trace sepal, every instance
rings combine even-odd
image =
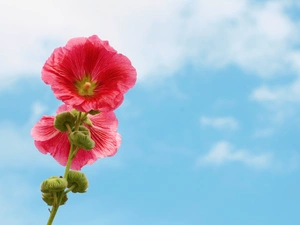
[[[84,135],[90,136],[90,130],[86,127],[82,125],[80,127],[79,125],[78,131],[82,132]]]
[[[95,115],[100,113],[100,110],[90,110],[88,113],[92,115]]]
[[[76,121],[76,116],[72,113],[68,111],[69,112],[63,112],[57,115],[55,119],[54,124],[55,128],[61,131],[62,132],[64,132],[68,130],[66,124],[67,124],[71,127],[73,127]]]
[[[42,193],[42,198],[45,203],[50,206],[53,206],[55,200],[54,195],[56,195],[56,199],[58,199],[58,193]],[[60,205],[64,205],[68,199],[67,194],[64,194],[60,203]]]
[[[58,192],[62,191],[67,187],[68,183],[66,179],[61,177],[53,176],[42,182],[41,187],[41,192],[46,193]]]
[[[86,131],[75,131],[69,134],[69,139],[70,143],[71,143],[80,148],[86,150],[92,150],[95,146],[95,142],[91,139],[90,135],[86,135],[85,133]]]

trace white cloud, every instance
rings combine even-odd
[[[239,124],[237,120],[235,118],[231,117],[209,117],[203,116],[200,118],[200,122],[202,126],[209,126],[218,129],[231,130],[235,130],[239,128]]]
[[[291,20],[285,11],[286,3],[277,1],[268,1],[264,3],[254,3],[250,1],[222,1],[215,0],[211,1],[197,1],[198,5],[194,6],[194,12],[199,12],[192,15],[189,23],[190,31],[187,36],[191,39],[191,47],[195,45],[196,41],[199,41],[195,48],[195,59],[199,58],[199,49],[202,53],[201,61],[212,66],[221,66],[233,63],[245,69],[265,75],[272,75],[278,71],[282,72],[282,69],[291,64],[291,61],[286,61],[284,56],[290,52],[289,48],[295,41],[295,28],[297,24]]]
[[[82,1],[61,1],[57,0],[49,1],[28,0],[29,1],[13,0],[0,2],[0,26],[3,34],[0,38],[0,60],[1,64],[0,81],[2,87],[9,85],[21,76],[31,76],[39,73],[43,64],[54,48],[65,44],[68,39],[75,36],[86,36],[97,33],[102,39],[108,39],[115,48],[129,57],[137,68],[140,81],[160,79],[163,75],[167,76],[172,74],[183,66],[186,62],[213,67],[221,67],[230,64],[235,64],[244,69],[263,75],[270,75],[282,72],[286,68],[299,69],[295,57],[299,52],[291,50],[294,44],[299,44],[299,25],[289,17],[285,9],[292,6],[286,1],[268,1],[261,3],[248,0],[202,0],[189,2],[182,0],[173,1],[169,0],[161,1],[114,0],[105,2],[92,0]]]
[[[262,86],[254,90],[251,95],[251,99],[252,99],[259,102],[275,104],[291,103],[300,102],[300,80],[297,80],[287,85],[283,85],[272,87],[266,86]]]
[[[272,86],[261,86],[252,91],[250,95],[250,99],[259,103],[268,110],[267,115],[264,117],[268,120],[271,119],[272,121],[277,123],[281,123],[287,119],[290,119],[296,115],[298,111],[297,107],[300,102],[300,79],[297,79],[292,82],[288,84]]]
[[[38,116],[40,116],[47,108],[47,106],[39,102],[34,102],[32,105],[32,107],[33,115]]]
[[[41,116],[48,108],[48,107],[40,102],[34,102],[31,107],[32,110],[31,117],[29,120],[29,124],[33,124],[39,120]]]
[[[197,159],[196,166],[220,166],[232,162],[239,162],[253,168],[261,169],[270,167],[272,162],[272,155],[268,153],[254,154],[248,151],[244,150],[235,149],[229,142],[222,141],[215,144],[207,154],[203,156],[201,156]]]

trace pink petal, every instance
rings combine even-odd
[[[96,158],[101,158],[114,155],[117,152],[118,148],[119,140],[118,141],[117,137],[119,138],[118,133],[115,131],[111,130],[107,130],[94,127],[90,129],[91,133],[91,137],[95,142],[95,147],[93,150],[94,154],[98,157]]]
[[[31,131],[31,134],[33,138],[37,141],[45,141],[50,139],[57,135],[59,132],[54,126],[54,116],[43,116],[39,122],[35,124]]]
[[[41,153],[46,154],[48,153],[57,161],[63,166],[65,166],[67,162],[70,148],[70,144],[66,133],[59,133],[54,137],[46,141],[34,141],[35,145]]]
[[[110,112],[102,112],[93,116],[91,115],[88,116],[92,123],[94,128],[96,127],[100,128],[105,129],[117,130],[118,125],[118,121],[114,112],[112,111]]]

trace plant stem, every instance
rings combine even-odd
[[[52,223],[55,217],[61,202],[62,198],[64,194],[64,191],[62,191],[58,193],[58,196],[57,201],[55,201],[52,207],[50,215],[48,220],[47,225],[52,225]],[[65,169],[64,178],[67,179],[71,164],[73,156],[72,158],[72,156],[75,149],[73,144],[71,144],[70,150],[66,167]]]
[[[67,179],[68,173],[69,172],[72,160],[72,156],[74,151],[74,146],[75,145],[71,144],[70,150],[68,158],[67,164],[65,169],[64,178]]]
[[[77,185],[75,184],[73,184],[70,188],[66,189],[68,190],[63,193],[66,194],[74,189]]]
[[[75,131],[78,131],[79,125],[81,124],[81,120],[82,112],[79,112],[79,113],[75,126]]]
[[[47,225],[52,225],[52,223],[54,219],[57,212],[59,206],[54,206],[53,204],[51,211],[50,216],[48,220]]]

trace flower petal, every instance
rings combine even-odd
[[[31,134],[33,138],[37,141],[45,141],[50,139],[57,135],[59,132],[54,126],[54,121],[55,117],[53,116],[43,116],[39,122],[35,124],[31,131]]]
[[[98,114],[94,115],[90,115],[88,116],[91,121],[93,125],[92,129],[93,128],[98,127],[98,128],[114,130],[116,131],[118,126],[118,121],[114,112],[112,111],[110,112],[102,112]]]
[[[40,152],[44,154],[48,153],[57,161],[63,166],[66,166],[70,149],[70,144],[66,133],[61,133],[60,131],[57,135],[50,139],[46,141],[34,141],[35,145]]]

